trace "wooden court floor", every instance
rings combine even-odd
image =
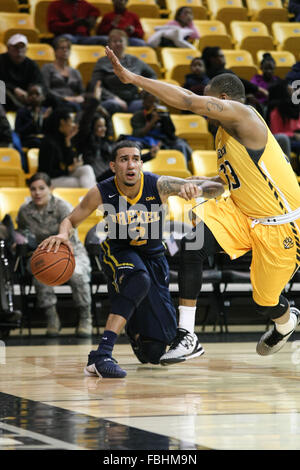
[[[240,342],[202,343],[206,352],[199,358],[168,367],[145,365],[139,364],[128,344],[116,344],[115,356],[128,373],[126,379],[105,379],[84,377],[83,370],[87,355],[91,348],[90,344],[70,345],[20,346],[6,346],[2,352],[0,367],[0,449],[117,449],[170,449],[275,450],[300,449],[300,341],[291,339],[283,350],[273,356],[263,358],[256,355],[254,342]]]

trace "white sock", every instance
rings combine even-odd
[[[292,331],[295,327],[297,323],[297,318],[295,314],[294,313],[290,313],[290,317],[288,321],[287,322],[283,324],[279,324],[275,322],[276,324],[276,329],[280,334],[285,335]]]
[[[188,330],[190,333],[194,333],[195,319],[196,310],[196,306],[194,307],[183,306],[179,306],[179,323],[178,327],[181,328]]]

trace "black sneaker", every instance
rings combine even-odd
[[[112,378],[123,378],[127,375],[126,371],[121,368],[117,363],[115,359],[108,355],[101,355],[96,351],[91,351],[88,357],[88,361],[87,365],[84,369],[84,375],[91,377]]]
[[[275,326],[264,334],[259,341],[256,348],[256,352],[260,355],[264,356],[273,354],[279,351],[285,344],[289,338],[295,330],[300,321],[300,311],[294,307],[290,307],[290,312],[294,314],[297,320],[294,328],[290,332],[285,335],[283,335],[277,331]]]
[[[204,354],[204,350],[200,343],[199,343],[197,335],[194,332],[193,334],[186,330],[182,328],[177,328],[176,336],[172,342],[169,349],[160,359],[160,365],[168,365],[185,361],[186,360],[194,358]]]

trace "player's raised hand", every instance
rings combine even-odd
[[[118,59],[112,50],[107,46],[106,45],[105,50],[107,56],[111,62],[112,63],[114,72],[123,83],[131,83],[132,81],[133,74],[121,65]]]
[[[38,246],[38,248],[43,249],[47,249],[47,252],[49,252],[53,249],[55,253],[57,252],[61,243],[63,243],[67,245],[72,253],[74,253],[73,247],[72,244],[66,236],[61,234],[57,234],[59,235],[54,235],[49,237],[44,240]]]

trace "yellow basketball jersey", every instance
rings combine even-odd
[[[250,156],[246,148],[226,132],[223,128],[219,127],[216,137],[216,146],[218,157],[218,167],[219,175],[229,186],[231,194],[230,196],[234,202],[245,215],[252,218],[260,218],[278,215],[297,209],[300,205],[300,188],[290,163],[266,124],[268,131],[267,143],[261,157]],[[255,131],[253,131],[253,139],[255,139]]]

